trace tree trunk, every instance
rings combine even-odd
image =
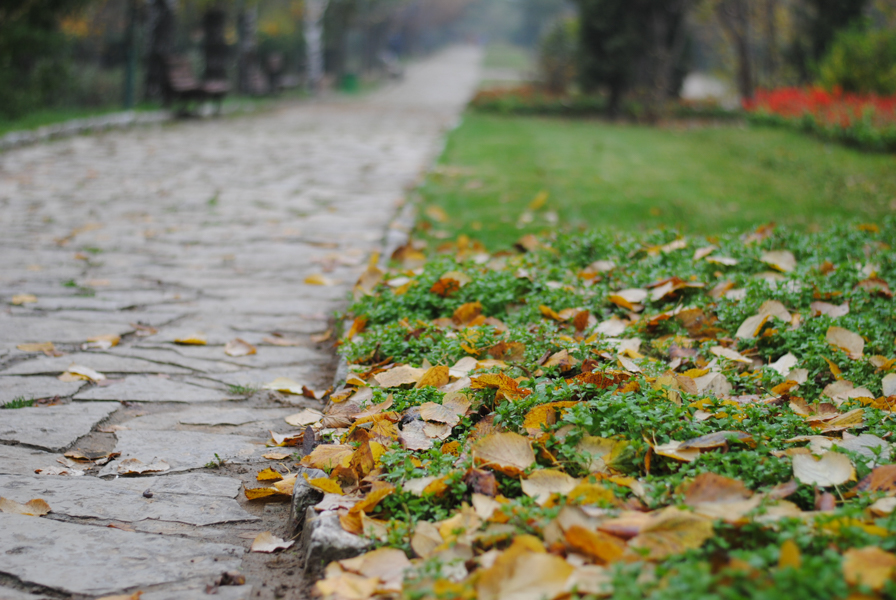
[[[149,0],[147,32],[147,54],[146,77],[144,91],[144,97],[148,100],[156,100],[162,98],[165,92],[164,87],[165,67],[163,59],[173,53],[175,36],[177,0]]]
[[[323,38],[323,18],[330,0],[306,0],[305,6],[304,31],[306,46],[307,68],[306,83],[309,91],[317,93],[320,89],[324,73]]]
[[[738,89],[743,99],[753,98],[754,93],[754,81],[750,40],[750,0],[722,0],[716,7],[716,13],[723,28],[733,45],[738,62],[738,72],[737,77]]]
[[[205,64],[204,79],[210,81],[226,81],[228,77],[228,56],[229,52],[226,37],[226,30],[227,12],[221,8],[215,7],[207,10],[203,18],[203,25],[204,41],[203,45]]]
[[[256,94],[262,91],[258,89],[260,72],[258,62],[257,29],[257,5],[250,7],[245,7],[239,12],[237,25],[238,31],[238,54],[237,58],[238,74],[238,90],[245,94]]]

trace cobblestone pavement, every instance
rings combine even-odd
[[[220,587],[215,598],[302,598],[297,554],[248,554],[252,539],[265,529],[288,538],[287,504],[246,502],[241,487],[259,487],[254,474],[276,462],[262,457],[270,432],[298,432],[283,419],[317,402],[258,388],[283,376],[320,391],[331,383],[335,366],[332,341],[314,344],[309,337],[327,330],[370,253],[378,248],[403,194],[438,152],[445,130],[454,123],[477,82],[479,50],[456,47],[411,67],[402,82],[358,99],[337,98],[289,106],[259,116],[180,123],[69,139],[0,154],[0,400],[57,398],[28,408],[0,411],[0,496],[22,503],[41,497],[53,511],[41,518],[0,512],[0,599],[91,598],[142,590],[142,600],[206,599],[206,587],[225,571],[243,570],[248,585]],[[59,375],[75,364],[106,375],[99,383]],[[237,337],[258,348],[254,355],[230,356],[224,346]],[[53,342],[56,351],[42,352],[20,345]],[[178,344],[199,332],[208,340],[206,345]],[[304,281],[315,274],[337,283],[312,286]],[[118,476],[142,465],[151,469],[139,477]],[[71,460],[73,450],[96,462]],[[109,452],[121,453],[102,465]]]

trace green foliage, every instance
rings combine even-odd
[[[794,45],[790,52],[791,61],[795,62],[803,77],[807,79],[828,51],[837,35],[842,30],[856,25],[871,0],[805,0],[794,5],[793,14],[796,27],[796,33]]]
[[[578,31],[578,19],[561,19],[551,26],[542,37],[539,46],[539,68],[542,81],[549,91],[557,93],[565,93],[575,78],[576,70]]]
[[[16,409],[34,406],[35,400],[33,399],[27,399],[24,397],[20,396],[15,398],[11,401],[6,403],[7,404],[0,405],[0,409]]]
[[[868,31],[861,28],[853,28],[839,34],[819,66],[819,82],[829,89],[840,88],[848,92],[888,95],[896,94],[896,31],[887,29]]]

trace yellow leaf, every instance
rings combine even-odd
[[[896,573],[896,555],[885,551],[875,545],[859,549],[853,548],[844,553],[843,560],[843,570],[846,581],[853,585],[866,585],[876,591],[881,591],[888,581],[891,581]]]
[[[350,511],[355,513],[362,512],[368,513],[373,511],[379,503],[386,497],[394,493],[396,489],[394,485],[381,481],[376,481],[367,495],[362,501],[354,505]]]
[[[327,286],[331,286],[335,285],[339,283],[339,281],[325,276],[321,274],[313,274],[305,277],[304,283],[308,285]]]
[[[789,539],[784,541],[781,547],[779,556],[778,567],[780,569],[788,568],[799,569],[802,564],[801,554],[798,545],[791,539]]]
[[[29,294],[18,294],[13,296],[11,300],[11,304],[16,305],[22,305],[32,303],[37,303],[38,299],[35,295]]]
[[[305,466],[326,470],[330,470],[340,465],[347,466],[355,449],[350,445],[339,445],[325,444],[317,446],[309,455],[302,458],[301,464]]]
[[[449,367],[445,366],[434,366],[427,370],[416,384],[414,388],[433,387],[437,388],[448,384],[450,380],[449,371]]]
[[[51,354],[55,352],[55,345],[51,342],[44,342],[40,343],[28,343],[16,345],[17,349],[23,352],[41,352]]]
[[[292,541],[286,541],[275,536],[268,530],[257,535],[251,545],[250,552],[271,553],[281,549],[286,549],[292,546],[296,542]]]
[[[191,334],[174,340],[175,343],[183,345],[207,345],[207,339],[204,333],[200,332],[195,332]]]
[[[528,208],[532,211],[535,211],[543,207],[546,203],[549,197],[549,192],[545,190],[541,190],[530,203]]]
[[[248,488],[244,490],[247,500],[255,500],[275,496],[286,496],[274,487],[262,487],[260,488],[254,488],[250,489]]]
[[[408,365],[401,365],[375,375],[374,378],[378,384],[384,388],[398,387],[400,386],[419,382],[428,371],[425,369],[415,368]]]
[[[794,270],[797,264],[794,256],[790,251],[784,250],[777,251],[764,252],[761,257],[762,262],[764,262],[779,271],[786,272],[790,272]]]
[[[546,598],[556,598],[565,591],[567,581],[575,569],[562,558],[541,552],[525,551],[512,551],[514,546],[501,555],[490,568],[481,570],[476,585],[476,599],[481,600],[542,600]]]
[[[326,478],[320,478],[310,479],[307,474],[302,474],[310,486],[325,493],[329,493],[341,495],[345,494],[337,482],[332,479]]]
[[[614,462],[628,446],[628,442],[620,440],[584,435],[579,443],[576,447],[577,452],[584,454],[587,460],[587,467],[590,472],[607,473]]]
[[[593,531],[579,525],[574,525],[565,531],[566,542],[577,551],[590,557],[599,565],[605,565],[619,560],[625,554],[626,546],[624,541],[605,532]]]
[[[283,479],[283,476],[279,473],[271,468],[266,468],[258,473],[256,477],[257,481],[279,481]]]

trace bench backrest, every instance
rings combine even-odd
[[[165,59],[166,67],[166,74],[169,87],[174,91],[189,91],[198,89],[200,86],[193,73],[192,66],[187,58],[179,56],[170,56]]]

